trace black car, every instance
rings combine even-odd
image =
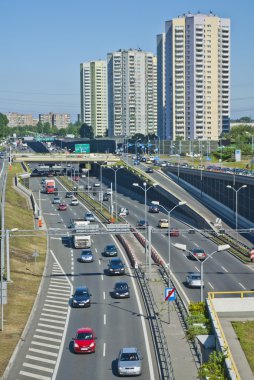
[[[81,287],[77,287],[74,294],[73,293],[72,303],[72,307],[90,307],[91,305],[91,295],[88,288],[85,286]]]
[[[108,274],[111,275],[124,275],[125,273],[125,268],[123,263],[121,259],[119,258],[112,258],[108,264]]]
[[[109,200],[109,196],[107,194],[103,194],[103,201],[108,201]]]
[[[128,284],[125,282],[116,282],[114,286],[114,297],[117,298],[128,298],[130,297],[130,293]]]
[[[115,245],[113,244],[109,244],[108,246],[107,244],[104,250],[104,256],[117,256],[118,252],[118,251]]]
[[[152,213],[159,213],[159,208],[155,206],[150,206],[149,208],[149,212]]]
[[[154,172],[152,168],[150,167],[148,167],[146,171],[146,173],[153,173]]]
[[[66,198],[72,198],[73,196],[73,192],[66,192],[65,197]]]
[[[143,220],[139,220],[136,224],[136,228],[137,227],[144,229],[149,226],[149,223],[147,221]]]

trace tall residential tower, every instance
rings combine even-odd
[[[161,46],[161,40],[157,39],[158,62],[164,62],[166,103],[166,125],[160,124],[160,135],[167,139],[183,138],[184,140],[205,139],[217,140],[220,134],[229,130],[230,122],[230,20],[220,18],[211,13],[209,15],[199,14],[188,14],[166,22],[165,55],[165,61],[163,59],[163,50]],[[161,111],[163,91],[159,91],[158,97],[159,115]],[[162,88],[164,79],[162,75],[157,77],[160,82],[157,87]]]
[[[108,110],[109,136],[131,136],[137,133],[141,133],[145,135],[149,133],[157,133],[157,61],[155,56],[151,53],[145,52],[141,50],[131,50],[121,50],[108,54]]]
[[[92,126],[94,131],[94,136],[106,136],[108,127],[108,117],[107,94],[107,65],[106,61],[99,60],[101,61],[93,61],[85,63],[80,63],[80,79],[81,101],[81,122]]]

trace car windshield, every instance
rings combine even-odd
[[[139,360],[137,353],[133,352],[135,353],[122,353],[120,359],[122,361],[135,361]]]
[[[85,215],[87,216],[85,217],[93,217],[93,214],[89,213]]]
[[[83,255],[81,256],[86,255],[90,255],[93,253],[90,251],[85,251],[81,253]]]
[[[120,290],[128,290],[128,285],[124,283],[120,283],[115,285],[115,289]]]
[[[123,265],[121,261],[119,260],[115,261],[111,261],[111,266],[115,267],[116,266],[122,266]]]
[[[88,292],[85,290],[76,290],[75,295],[76,296],[88,295]]]
[[[109,245],[105,248],[108,250],[115,250],[116,249],[114,245]]]
[[[92,340],[93,338],[93,337],[92,333],[88,333],[82,332],[83,333],[78,333],[76,337],[77,340]]]
[[[191,280],[199,280],[202,278],[198,275],[191,275],[190,278],[191,276]]]
[[[202,253],[203,255],[204,251],[205,250],[199,249],[195,249],[194,252],[194,254],[201,254]]]

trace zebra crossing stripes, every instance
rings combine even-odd
[[[67,321],[67,317],[69,306],[69,299],[72,293],[72,288],[70,283],[57,262],[54,262],[52,269],[51,278],[43,306],[31,341],[21,369],[19,372],[19,380],[27,380],[31,379],[38,380],[51,380],[56,366],[60,348],[64,338],[64,331]]]

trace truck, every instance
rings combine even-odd
[[[86,221],[83,219],[71,219],[70,222],[70,228],[71,228],[77,233],[83,232],[85,231],[85,227],[89,225],[90,223],[90,221]]]
[[[49,179],[45,181],[45,192],[48,194],[52,193],[52,194],[54,193],[55,185],[55,180],[51,179]]]
[[[85,235],[73,235],[73,244],[74,248],[79,248],[83,249],[84,248],[90,248],[91,246],[91,236]]]

